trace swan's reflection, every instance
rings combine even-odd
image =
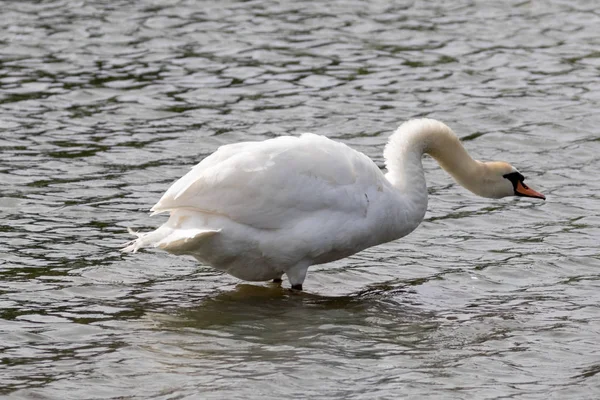
[[[298,292],[273,284],[262,285],[238,284],[234,288],[203,299],[196,306],[178,309],[168,313],[154,313],[146,315],[162,328],[173,329],[191,328],[196,329],[221,329],[240,334],[261,331],[268,331],[270,335],[284,334],[290,330],[307,332],[334,327],[352,326],[354,330],[362,327],[368,330],[377,329],[378,326],[395,326],[400,330],[403,325],[424,324],[423,329],[428,330],[435,319],[435,314],[411,304],[404,299],[410,289],[405,284],[393,284],[374,285],[358,292],[342,296],[330,296],[304,292]]]

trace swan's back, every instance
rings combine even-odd
[[[175,182],[151,210],[157,213],[179,209],[191,209],[211,214],[223,215],[239,223],[262,229],[281,229],[298,223],[298,219],[306,218],[310,214],[324,209],[336,213],[364,215],[369,204],[365,194],[374,183],[385,179],[380,171],[369,158],[345,145],[315,134],[304,134],[299,137],[286,136],[261,142],[248,142],[223,146],[196,166],[187,174]]]

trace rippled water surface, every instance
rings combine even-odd
[[[600,10],[594,1],[462,1],[452,2],[328,1],[63,1],[2,2],[0,25],[0,394],[17,399],[246,399],[250,398],[329,399],[419,398],[436,399],[596,399],[600,397]],[[517,199],[489,200],[476,197],[457,185],[430,159],[425,161],[430,193],[429,211],[423,224],[410,236],[310,270],[302,295],[268,284],[247,284],[186,259],[155,251],[122,256],[116,249],[129,238],[127,226],[145,231],[164,222],[164,216],[150,218],[147,212],[171,182],[222,144],[310,131],[341,140],[383,164],[381,152],[388,135],[404,120],[421,115],[440,119],[455,129],[471,153],[481,159],[503,159],[516,165],[548,198],[546,202]]]

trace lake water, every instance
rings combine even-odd
[[[598,399],[600,392],[600,11],[594,1],[459,1],[453,2],[327,1],[60,1],[3,2],[0,16],[0,395],[13,399]],[[430,193],[429,211],[422,225],[410,236],[310,270],[302,295],[270,284],[248,284],[187,259],[154,250],[126,256],[116,250],[130,238],[127,227],[146,231],[163,223],[165,216],[148,217],[148,210],[175,179],[222,144],[311,131],[345,142],[383,164],[382,149],[388,135],[405,119],[424,116],[438,118],[454,128],[475,158],[508,160],[520,169],[531,185],[548,196],[546,202],[524,199],[479,199],[457,185],[430,159],[425,162]]]

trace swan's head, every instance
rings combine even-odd
[[[525,177],[515,168],[509,164],[504,162],[489,162],[484,164],[484,175],[480,185],[481,192],[477,194],[485,197],[496,198],[511,196],[531,197],[546,200],[544,195],[530,188],[524,183]]]

